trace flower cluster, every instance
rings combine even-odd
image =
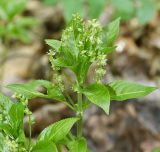
[[[16,141],[12,140],[7,136],[6,137],[4,141],[5,145],[4,147],[4,151],[11,152],[17,152],[18,150],[18,145]]]
[[[64,91],[64,86],[62,78],[60,74],[56,73],[54,75],[56,82],[57,86],[58,85],[62,92]]]
[[[94,62],[97,58],[98,52],[100,51],[102,43],[102,29],[100,25],[95,19],[87,22],[83,22],[83,20],[77,15],[75,15],[74,14],[73,19],[66,30],[65,29],[62,35],[62,50],[66,49],[66,46],[69,50],[72,49],[71,51],[77,55],[87,57],[89,57],[91,62]]]
[[[0,103],[0,122],[1,122],[5,123],[7,120],[7,110],[6,106],[2,103],[1,105]]]
[[[34,118],[31,111],[29,110],[28,105],[28,100],[24,95],[17,93],[16,93],[11,97],[18,99],[20,103],[21,102],[24,106],[25,107],[24,112],[25,114],[31,117],[31,123],[34,124]]]
[[[18,144],[17,141],[16,142],[13,138],[12,140],[9,136],[6,136],[4,140],[4,144],[3,151],[10,152],[27,152],[27,150],[23,147]]]
[[[100,25],[95,19],[84,22],[82,18],[78,15],[74,15],[73,18],[65,30],[63,31],[61,41],[59,42],[60,46],[59,47],[55,49],[55,48],[49,52],[50,61],[54,70],[59,70],[62,68],[67,67],[71,68],[74,72],[76,66],[79,66],[79,62],[81,64],[84,60],[85,58],[90,65],[95,62],[97,63],[97,68],[95,72],[96,74],[96,81],[100,82],[101,79],[105,72],[104,68],[106,64],[106,55],[103,51],[104,48],[103,35],[102,27]]]
[[[29,105],[28,104],[28,99],[23,95],[16,93],[11,97],[18,99],[19,99],[20,102],[25,106]]]
[[[104,69],[106,65],[107,61],[106,56],[105,54],[99,54],[97,58],[97,69],[95,70],[96,74],[96,78],[95,78],[97,82],[101,83],[99,82],[101,82],[101,78],[106,74],[106,70]]]

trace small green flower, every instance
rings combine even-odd
[[[15,95],[14,93],[12,97],[18,99],[19,99],[20,102],[25,106],[29,105],[28,104],[28,100],[24,95],[17,93],[15,93]]]
[[[106,64],[106,53],[102,51],[106,47],[105,45],[103,32],[102,28],[99,23],[95,19],[84,22],[82,18],[78,15],[73,15],[73,18],[65,30],[63,31],[61,41],[59,41],[56,45],[57,47],[57,45],[60,47],[53,48],[53,49],[49,51],[49,59],[51,63],[53,70],[58,71],[62,69],[67,67],[71,69],[78,76],[76,72],[78,72],[79,67],[78,66],[85,60],[88,62],[84,63],[90,65],[93,63],[97,63],[96,78],[97,76],[99,80],[104,75],[103,68]],[[62,91],[64,87],[62,79],[58,76],[56,75],[55,77],[59,85],[60,86]],[[55,40],[53,43],[55,47],[55,45]]]
[[[3,151],[10,152],[18,152],[18,146],[17,142],[9,138],[9,136],[6,136],[5,140],[4,141],[5,144],[4,149]]]

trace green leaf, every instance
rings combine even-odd
[[[1,93],[0,94],[0,111],[1,117],[0,126],[0,130],[4,130],[2,131],[7,132],[9,133],[7,134],[12,134],[12,130],[10,126],[8,126],[10,125],[5,123],[9,123],[9,112],[13,104],[13,102],[6,96]]]
[[[64,119],[57,122],[44,129],[41,133],[38,138],[38,141],[44,140],[48,141],[52,141],[56,143],[57,142],[61,140],[67,135],[74,124],[78,119],[76,118],[66,118],[68,119]]]
[[[50,60],[53,67],[58,67],[62,68],[66,67],[71,69],[71,70],[75,69],[76,66],[79,66],[78,60],[79,54],[79,48],[77,44],[80,40],[81,35],[80,35],[78,30],[76,29],[81,29],[82,27],[82,25],[81,20],[76,21],[72,20],[71,21],[67,27],[67,29],[71,29],[69,30],[64,30],[62,36],[62,41],[61,39],[62,44],[59,50],[59,52],[57,52],[55,56],[53,56]],[[55,44],[53,44],[52,47],[57,45]]]
[[[109,114],[110,101],[110,97],[108,89],[103,85],[101,84],[92,84],[88,86],[82,90],[82,93],[93,103],[100,107],[108,114]]]
[[[3,106],[4,110],[5,108],[6,116],[8,112],[13,103],[10,99],[11,98],[9,98],[1,93],[0,94],[0,106]]]
[[[8,88],[13,91],[20,94],[24,95],[26,98],[30,99],[40,97],[44,98],[48,98],[55,99],[59,101],[63,101],[65,100],[63,95],[62,94],[59,88],[50,82],[45,80],[35,80],[28,83],[24,84],[13,84],[7,85],[7,89]],[[47,93],[45,94],[38,91],[38,89],[41,87],[43,87],[47,89]]]
[[[61,45],[61,41],[56,40],[52,39],[49,39],[45,40],[47,44],[53,48],[53,49],[58,50],[59,50],[59,49]]]
[[[113,47],[105,47],[100,51],[106,54],[112,53],[116,48],[116,46],[111,46]]]
[[[67,67],[71,67],[72,66],[70,62],[66,61],[69,59],[67,59],[63,57],[60,57],[56,59],[52,59],[54,60],[52,61],[51,62],[53,66],[54,68],[54,66],[59,67],[63,67],[61,68]],[[70,60],[71,62],[72,60],[73,59]]]
[[[71,152],[87,152],[87,144],[85,138],[81,138],[70,142],[68,146],[70,151]]]
[[[37,90],[39,86],[42,86],[42,84],[36,81],[34,81],[24,84],[11,84],[7,85],[7,89],[8,88],[13,91],[20,94],[24,95],[25,97],[29,99],[37,97],[46,97],[46,95],[45,95],[42,93],[41,93]]]
[[[106,44],[108,47],[113,46],[113,45],[117,38],[119,33],[119,30],[120,18],[117,18],[117,19],[113,21],[108,25],[106,30],[107,30],[106,36],[106,40],[107,40]]]
[[[40,141],[35,144],[37,145],[34,145],[31,151],[32,152],[58,152],[56,145],[52,142],[51,141],[47,141],[43,140],[44,141]]]
[[[19,129],[18,133],[19,133],[17,138],[16,139],[17,142],[20,143],[24,143],[25,146],[29,145],[28,144],[28,137],[27,139],[24,132],[24,128],[20,128],[22,129]]]
[[[53,59],[52,58],[51,63],[53,67],[58,67],[65,68],[66,67],[71,68],[75,65],[77,64],[76,59],[76,58],[70,51],[66,50],[65,49],[65,53],[64,51],[62,56],[61,54],[61,56],[56,58],[57,59]]]
[[[13,129],[10,125],[8,121],[4,122],[6,123],[2,122],[4,123],[0,123],[0,130],[3,130],[4,133],[12,137],[14,136],[17,137],[18,133],[17,135],[17,130]]]
[[[71,29],[69,30],[64,30],[63,34],[62,35],[62,40],[63,42],[62,49],[61,49],[65,56],[66,56],[71,56],[72,54],[72,56],[77,58],[79,53],[79,48],[77,47],[77,43],[79,36],[78,38],[79,31],[76,29],[81,28],[82,28],[82,24],[81,21],[77,20],[78,21],[74,21],[73,18],[68,25],[67,28],[67,29]],[[68,55],[69,52],[69,55]]]
[[[157,89],[156,87],[152,87],[146,86],[139,84],[131,82],[121,80],[117,80],[117,81],[112,82],[107,85],[109,90],[110,90],[110,95],[112,100],[120,100],[118,101],[126,100],[132,98],[136,98],[143,97],[149,94]]]
[[[3,151],[4,143],[5,138],[3,134],[0,132],[0,140],[1,138],[0,143],[0,151]]]
[[[9,123],[11,127],[14,132],[14,135],[12,135],[18,137],[19,131],[19,130],[23,128],[23,124],[24,110],[24,106],[20,103],[16,103],[15,105],[14,103],[10,109],[9,114]]]
[[[90,67],[91,63],[90,63],[88,58],[82,57],[77,61],[78,65],[77,63],[76,65],[72,67],[72,69],[76,75],[79,83],[83,83],[85,81],[89,67]]]

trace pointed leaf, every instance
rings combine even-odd
[[[108,89],[103,85],[101,84],[90,84],[92,85],[88,86],[82,90],[83,94],[93,103],[100,107],[108,114],[109,114],[110,101],[110,97]]]
[[[111,46],[113,47],[105,47],[100,51],[106,54],[112,53],[116,48],[116,46]]]
[[[9,123],[11,127],[14,132],[14,136],[18,137],[19,131],[19,130],[23,128],[23,124],[24,110],[24,106],[20,103],[16,103],[15,105],[14,103],[10,109],[9,114]]]
[[[83,83],[85,81],[89,67],[90,67],[91,63],[90,63],[88,58],[81,58],[83,57],[79,58],[78,63],[79,64],[77,64],[72,68],[77,77],[79,83]]]
[[[82,138],[75,140],[69,143],[68,148],[69,146],[70,152],[87,152],[87,144],[85,138]]]
[[[1,93],[0,94],[0,106],[2,106],[5,110],[6,114],[6,116],[8,112],[13,103],[12,102],[9,98]]]
[[[66,118],[68,119],[64,119],[57,122],[44,129],[41,133],[38,138],[39,141],[43,140],[50,141],[54,141],[55,143],[61,140],[67,135],[74,124],[78,119],[76,118]]]
[[[65,51],[67,52],[62,52],[65,54],[63,56],[53,60],[52,63],[53,66],[60,67],[64,67],[62,68],[67,67],[71,67],[76,64],[76,58],[70,53],[72,52],[67,51],[69,52]]]
[[[61,92],[59,88],[50,82],[45,80],[35,80],[28,83],[24,84],[13,84],[7,85],[7,89],[8,88],[13,91],[20,94],[24,95],[26,98],[30,99],[39,97],[44,98],[50,98],[55,99],[59,101],[64,101],[64,97]],[[43,87],[47,89],[47,93],[45,94],[38,91],[38,89],[41,87]]]
[[[47,38],[46,43],[54,49],[56,50],[60,50],[59,49],[61,45],[61,41],[56,40],[52,39],[48,39]]]
[[[56,145],[54,143],[50,141],[47,141],[43,140],[45,141],[40,141],[36,143],[37,144],[33,146],[33,148],[31,152],[58,152]]]
[[[3,123],[5,122],[0,123],[0,130],[3,130],[4,133],[8,135],[13,136],[15,135],[15,130],[12,128],[11,127],[8,121],[7,122]]]
[[[107,27],[106,42],[107,40],[106,45],[108,46],[112,46],[116,40],[118,36],[119,32],[119,30],[120,18],[117,18],[117,19],[110,23]]]
[[[0,134],[0,140],[1,138],[0,143],[0,151],[3,151],[4,143],[5,138],[3,134],[2,133],[1,131]]]
[[[157,89],[156,87],[152,87],[146,86],[139,84],[131,82],[121,80],[117,80],[117,81],[112,82],[107,85],[110,91],[110,95],[112,100],[119,100],[119,101],[128,99],[132,98],[136,98],[143,97],[149,94]]]

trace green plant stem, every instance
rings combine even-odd
[[[72,133],[70,131],[67,136],[68,136],[69,140],[74,140],[74,137]]]
[[[77,123],[77,137],[81,137],[82,135],[82,128],[83,122],[82,124],[83,119],[82,116],[83,112],[82,107],[82,94],[80,93],[78,93],[78,109],[77,116],[79,119]]]
[[[74,111],[75,111],[74,107],[71,105],[69,105],[71,104],[66,101],[62,102],[68,106],[68,107]]]
[[[74,107],[74,102],[70,96],[67,91],[64,91],[64,95],[65,95],[72,106]]]
[[[62,152],[62,147],[59,143],[59,145],[57,145],[58,152]]]
[[[29,123],[28,121],[29,129],[29,139],[28,150],[30,151],[31,144],[32,132],[32,128],[31,115],[29,113],[28,118]]]

